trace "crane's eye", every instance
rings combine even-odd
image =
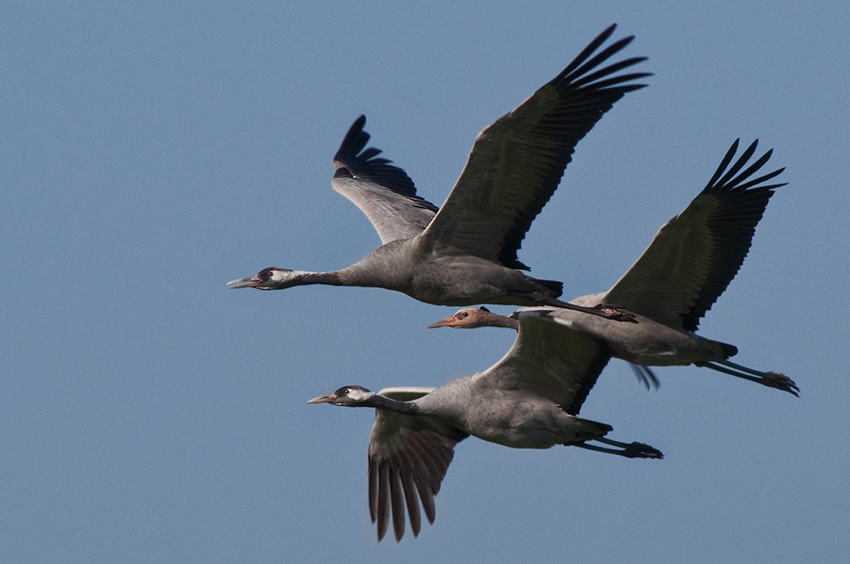
[[[459,315],[460,318],[462,319],[468,317],[468,312],[461,312]]]

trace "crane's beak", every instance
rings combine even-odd
[[[426,328],[452,327],[456,326],[457,320],[455,315],[448,317],[433,323]]]
[[[226,284],[232,289],[243,288],[255,288],[257,283],[259,282],[259,275],[254,275],[248,277],[231,281]]]
[[[322,396],[317,397],[307,401],[308,404],[327,403],[332,403],[335,398],[333,393]]]

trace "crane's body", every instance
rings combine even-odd
[[[420,501],[430,522],[434,520],[434,497],[453,457],[454,446],[469,435],[512,448],[543,449],[558,445],[572,446],[633,458],[663,458],[661,451],[642,443],[623,443],[606,438],[612,426],[577,417],[582,405],[610,357],[609,349],[598,339],[559,323],[544,311],[528,310],[517,315],[517,340],[501,360],[483,372],[451,381],[437,388],[388,388],[376,394],[358,386],[347,386],[308,401],[350,407],[371,407],[377,410],[369,446],[369,506],[373,521],[377,521],[379,540],[385,535],[391,515],[396,539],[404,534],[406,506],[414,534],[420,530]]]
[[[272,288],[259,289],[279,289],[296,285],[313,284],[377,287],[400,292],[424,302],[436,305],[458,306],[470,303],[482,303],[512,305],[532,305],[536,304],[563,305],[556,297],[561,293],[561,282],[541,281],[525,275],[521,272],[468,254],[449,245],[422,244],[416,238],[394,241],[383,245],[356,263],[339,271],[319,273],[270,268],[257,275]]]
[[[571,310],[552,308],[548,310],[558,321],[576,330],[584,332],[603,341],[610,347],[613,357],[635,364],[647,366],[667,366],[686,365],[704,362],[725,360],[738,352],[735,346],[704,338],[692,332],[667,326],[644,316],[636,315],[633,323],[615,325],[624,327],[609,329],[594,321],[594,317],[585,315],[570,315]]]
[[[382,151],[366,146],[371,136],[363,130],[366,117],[360,116],[350,128],[334,158],[333,188],[360,208],[377,231],[383,246],[352,266],[333,272],[317,273],[272,267],[228,284],[233,288],[279,289],[311,284],[378,287],[401,292],[430,304],[458,306],[480,304],[555,305],[621,321],[630,321],[630,316],[614,310],[586,308],[557,300],[563,290],[561,282],[533,279],[520,271],[529,269],[516,258],[521,243],[532,222],[556,190],[576,145],[624,94],[646,86],[633,82],[648,73],[617,74],[643,60],[637,56],[599,67],[634,38],[623,38],[596,52],[615,30],[613,25],[589,44],[560,74],[511,111],[478,133],[465,167],[441,209],[416,195],[416,188],[405,171],[378,156]]]
[[[417,407],[417,412],[427,416],[436,417],[450,423],[465,433],[490,442],[513,448],[545,449],[557,445],[565,445],[598,439],[612,430],[612,426],[580,418],[568,413],[554,401],[530,395],[520,390],[495,389],[485,374],[464,377],[447,383],[421,398],[412,401]]]

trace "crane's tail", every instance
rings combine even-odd
[[[572,436],[570,440],[564,444],[568,445],[576,445],[591,440],[599,440],[614,428],[610,425],[581,418],[575,417],[573,421],[573,426],[570,430]]]
[[[548,290],[551,294],[551,298],[557,298],[562,295],[563,291],[563,282],[551,280],[543,280],[529,277],[530,279],[539,284]]]

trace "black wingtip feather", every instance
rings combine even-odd
[[[708,219],[707,226],[712,232],[712,258],[707,270],[713,274],[705,283],[689,312],[682,316],[683,329],[693,331],[697,329],[700,320],[715,302],[738,272],[749,251],[757,224],[762,218],[774,190],[786,183],[762,184],[780,175],[784,167],[754,179],[748,179],[764,166],[773,154],[771,149],[747,167],[747,162],[756,151],[758,140],[749,145],[737,160],[732,163],[740,143],[737,139],[727,152],[720,165],[703,191],[704,194],[717,198],[716,208]]]
[[[628,45],[634,38],[634,36],[630,36],[617,41],[606,48],[571,72],[567,73],[562,73],[563,77],[580,76],[592,69],[618,52]],[[607,67],[588,76],[575,80],[574,84],[579,85],[591,82],[594,75],[598,75],[607,71]],[[625,66],[629,66],[647,58],[644,57],[634,61]],[[612,65],[616,67],[622,68],[622,62]]]
[[[562,132],[558,139],[563,142],[563,155],[559,161],[552,160],[560,166],[551,166],[551,173],[546,177],[541,176],[539,182],[546,187],[533,201],[529,202],[524,212],[516,218],[515,224],[506,231],[502,239],[503,246],[497,256],[502,265],[517,269],[528,269],[517,259],[517,253],[532,222],[542,209],[560,182],[565,167],[570,162],[574,147],[593,127],[598,120],[620,99],[627,93],[644,88],[646,84],[635,84],[630,82],[653,75],[649,73],[631,73],[618,76],[612,74],[644,61],[647,57],[633,57],[614,62],[600,69],[595,69],[629,44],[635,38],[631,36],[618,40],[594,55],[595,51],[610,37],[616,28],[614,23],[598,36],[560,73],[540,90],[553,88],[568,104],[559,109],[554,108],[536,124],[542,138],[552,139],[544,130],[557,128]]]
[[[720,164],[704,189],[703,193],[714,194],[735,190],[741,192],[745,191],[777,176],[784,171],[784,167],[751,180],[747,180],[765,165],[772,156],[773,148],[768,151],[739,174],[740,170],[745,167],[757,148],[758,140],[753,141],[731,166],[729,166],[734,158],[738,148],[740,139],[736,139],[728,150]],[[768,186],[759,186],[758,189],[765,190],[785,185],[784,183]]]
[[[365,115],[361,115],[354,122],[345,136],[337,152],[334,157],[335,177],[367,178],[394,192],[412,199],[421,207],[436,212],[438,208],[426,200],[416,196],[416,189],[413,181],[402,168],[393,165],[391,160],[377,156],[382,153],[381,149],[366,146],[372,136],[363,129],[366,122]]]
[[[732,180],[737,173],[746,163],[754,153],[757,147],[758,140],[755,140],[743,153],[719,181],[718,183],[722,185],[731,184],[735,184]],[[756,170],[766,162],[763,156],[756,164]]]
[[[608,27],[593,40],[562,72],[561,75],[565,76],[571,74],[573,70],[583,63],[594,51],[612,35],[618,25],[615,23]],[[632,37],[627,39],[631,40]]]

